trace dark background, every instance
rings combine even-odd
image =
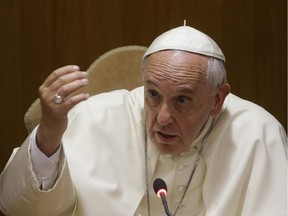
[[[234,94],[254,102],[262,106],[275,116],[287,130],[287,22],[287,0],[244,0],[240,1],[222,0],[147,0],[143,1],[131,0],[21,0],[0,0],[0,67],[1,93],[0,97],[1,124],[0,171],[4,168],[13,148],[21,145],[27,135],[23,120],[23,116],[30,105],[38,96],[38,88],[45,79],[54,69],[67,64],[78,64],[84,71],[98,57],[105,52],[116,47],[128,45],[137,45],[148,46],[156,36],[169,29],[183,25],[184,18],[188,24],[206,33],[214,39],[222,49],[227,59],[228,78]]]

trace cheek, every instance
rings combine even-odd
[[[200,125],[200,122],[195,120],[196,121],[190,122],[190,121],[185,124],[178,123],[181,131],[182,137],[182,141],[185,146],[190,146],[191,144],[196,138],[201,130],[202,126],[202,121]]]
[[[155,120],[156,113],[153,108],[148,105],[147,104],[146,102],[144,106],[145,116],[146,124],[149,130],[152,127],[153,123]]]
[[[199,133],[207,120],[209,116],[209,112],[208,109],[206,110],[201,110],[197,112],[195,112],[191,114],[187,114],[184,119],[183,117],[182,120],[183,121],[178,121],[178,126],[179,126],[185,140],[189,142],[193,141]]]

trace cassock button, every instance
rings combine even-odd
[[[179,165],[178,168],[179,170],[183,170],[185,166],[183,165]]]
[[[183,186],[179,186],[178,188],[178,192],[183,192],[183,191],[185,187]]]

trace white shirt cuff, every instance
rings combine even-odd
[[[38,127],[36,127],[33,131],[31,135],[30,142],[30,151],[33,170],[35,174],[39,184],[40,187],[41,185],[42,190],[47,190],[52,188],[58,176],[59,170],[58,164],[59,164],[61,149],[62,149],[61,145],[55,154],[48,158],[46,155],[41,152],[36,143],[36,134]]]

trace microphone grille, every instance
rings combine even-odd
[[[153,184],[153,188],[156,194],[157,194],[160,189],[165,189],[163,190],[167,191],[167,186],[164,180],[160,178],[158,178],[154,180]]]

